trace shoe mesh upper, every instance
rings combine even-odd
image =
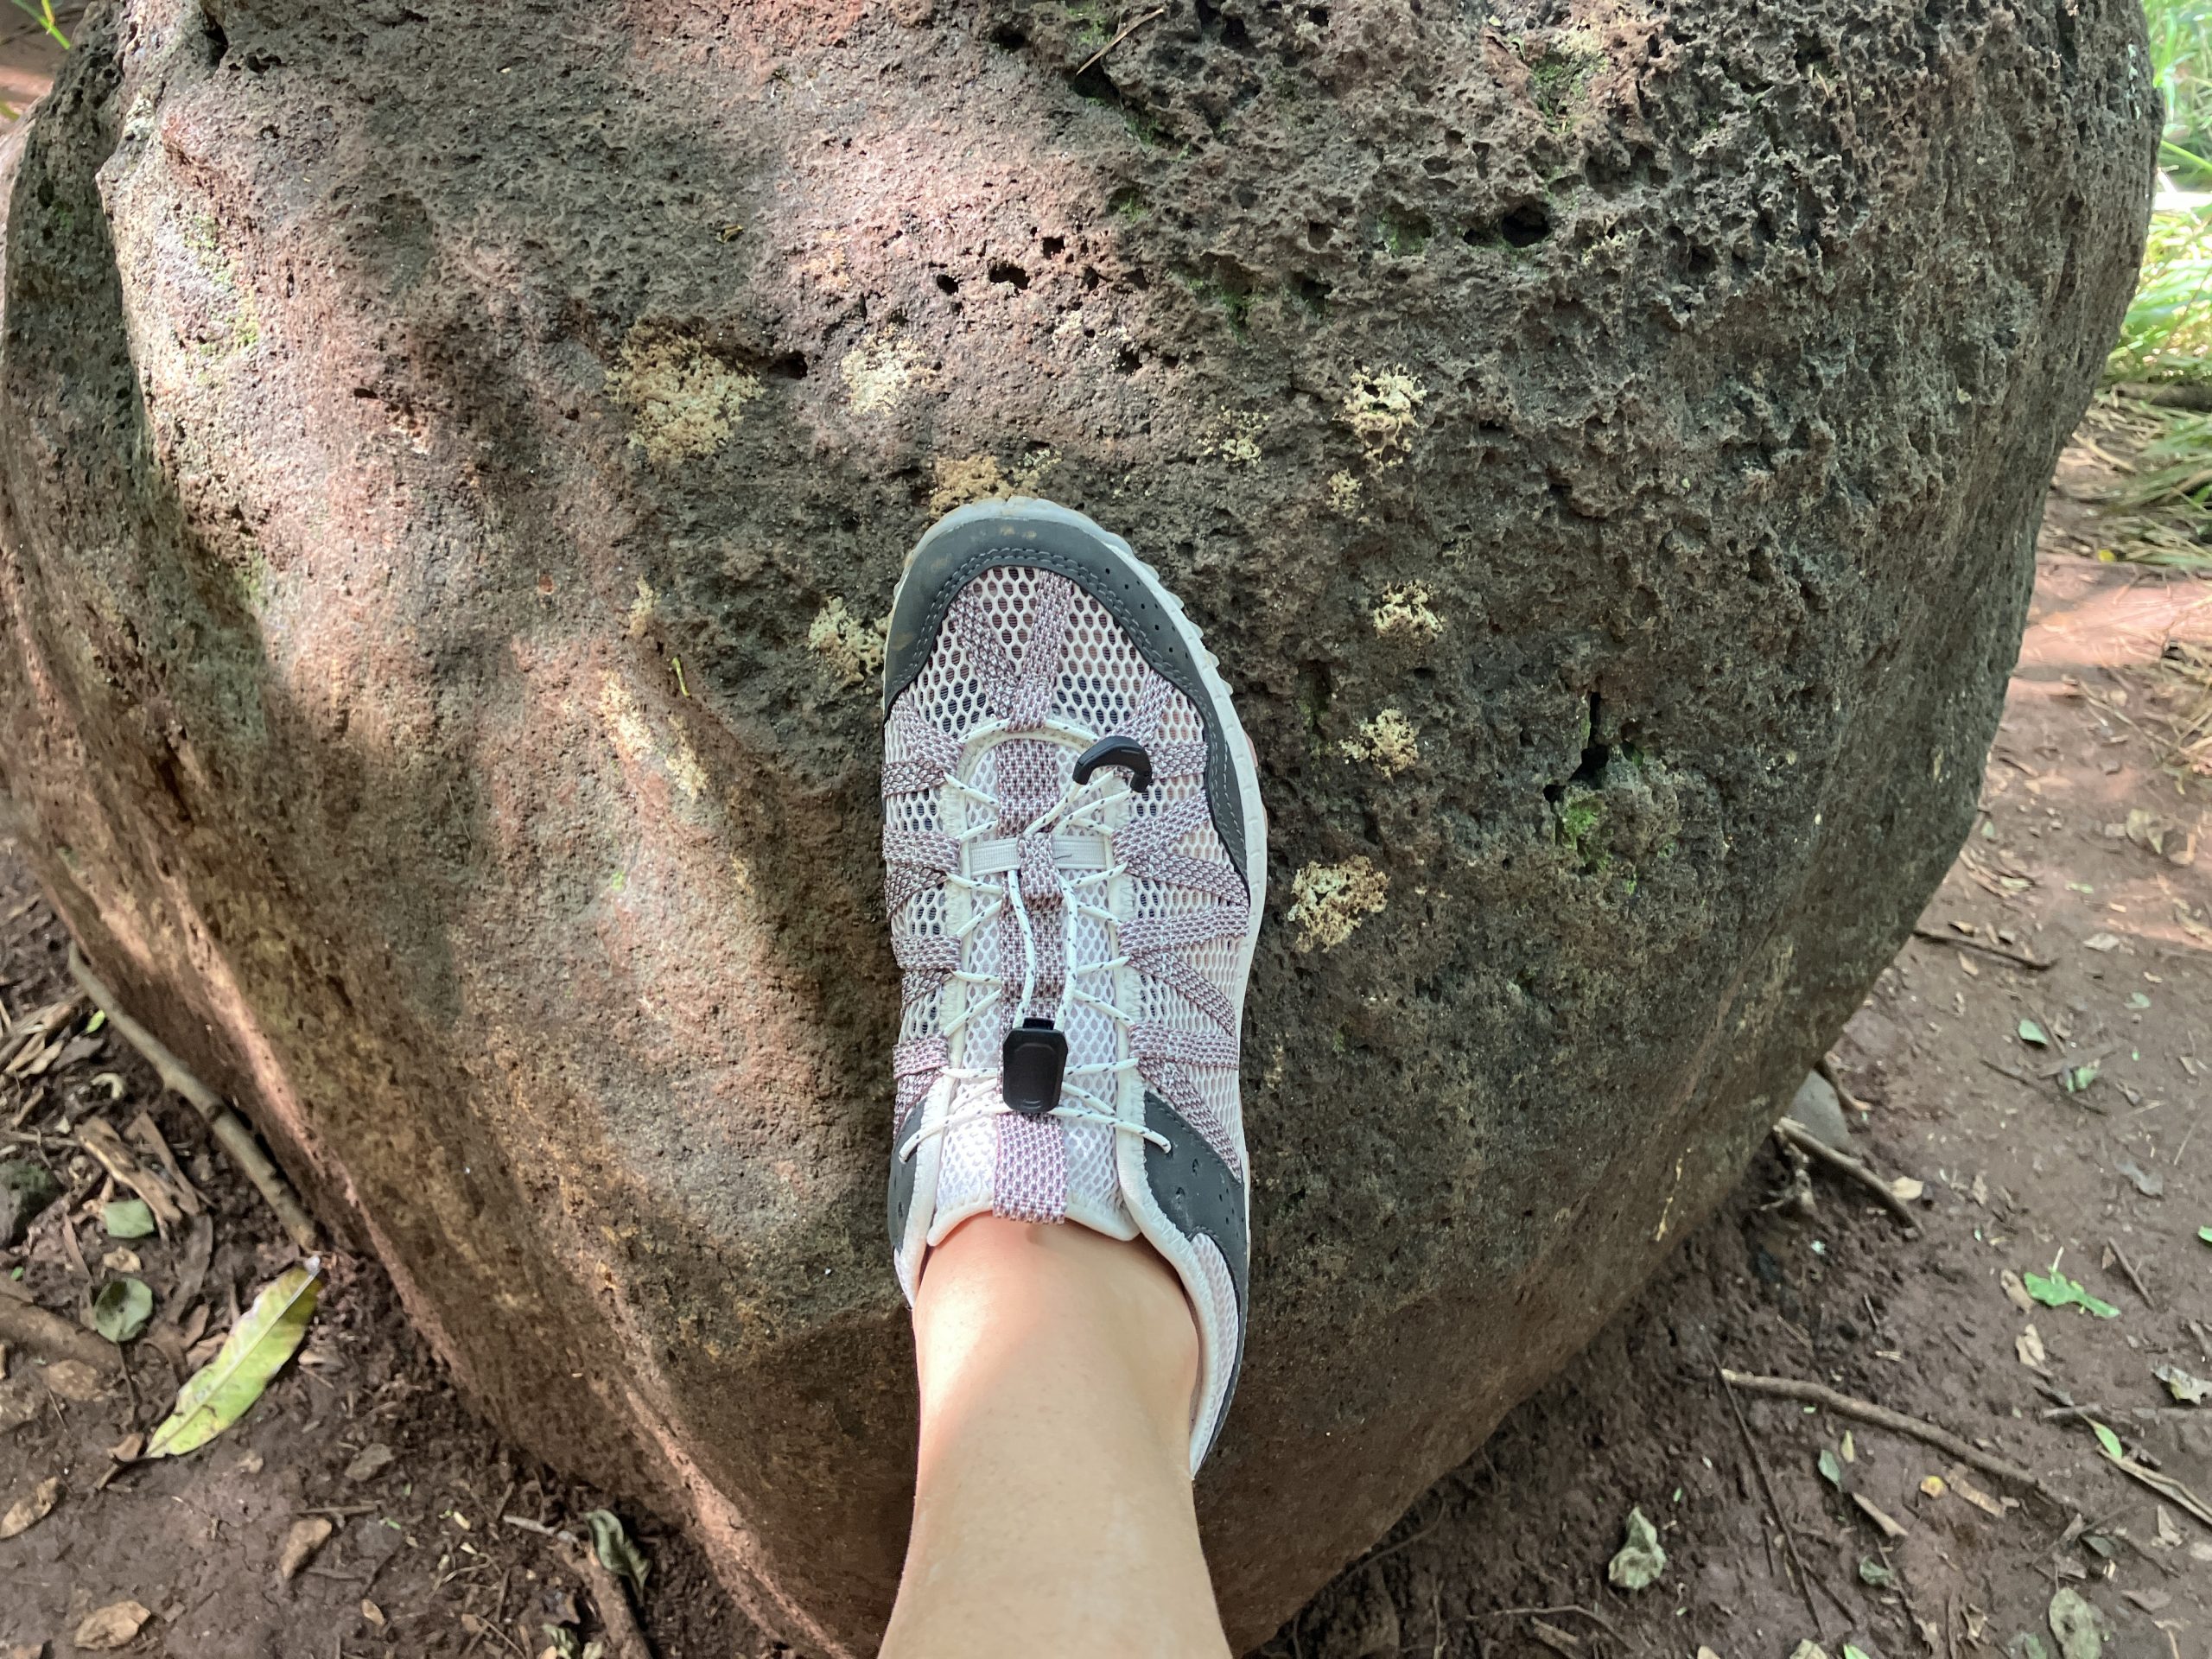
[[[1170,1101],[1238,1173],[1243,1169],[1235,1032],[1249,901],[1205,807],[1205,725],[1196,707],[1150,667],[1109,612],[1071,581],[1032,568],[1007,565],[979,574],[951,601],[926,663],[893,703],[885,737],[887,899],[906,982],[898,1107],[902,1116],[949,1065],[957,1082],[942,1152],[934,1208],[943,1217],[987,1208],[1032,1220],[1057,1219],[1072,1204],[1121,1216],[1113,1129],[1102,1124],[992,1114],[1001,1040],[1018,1018],[1024,965],[1033,962],[1033,1015],[1058,1016],[1063,978],[1073,967],[1077,990],[1116,1003],[1119,1020],[1074,996],[1065,1005],[1069,1083],[1098,1094],[1109,1109],[1142,1120],[1138,1090],[1147,1087]],[[1074,758],[1098,736],[1132,735],[1154,760],[1152,789],[1122,795],[1077,829],[1109,846],[1118,875],[1077,891],[1114,912],[1115,926],[1067,906],[1033,844],[1025,849],[1031,874],[978,873],[963,887],[963,862],[984,840],[1015,839],[1069,791]],[[1082,1071],[1134,1057],[1140,1082],[1123,1098],[1118,1075]],[[1034,944],[1027,950],[1003,888],[1020,883]],[[1134,970],[1104,969],[1118,944]],[[996,989],[993,1007],[961,1017]]]

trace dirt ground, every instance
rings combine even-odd
[[[2099,506],[2143,431],[2118,405],[2094,414],[2063,467],[2046,521],[2033,614],[1973,836],[1907,946],[1835,1046],[1854,1157],[1907,1186],[1910,1227],[1862,1183],[1769,1146],[1731,1201],[1591,1348],[1261,1650],[1278,1659],[1529,1654],[1785,1659],[1808,1639],[1831,1655],[2212,1659],[2212,1410],[2178,1401],[2211,1368],[2212,1161],[2212,573],[2138,563],[2142,525]],[[198,1116],[86,1008],[22,1054],[50,1062],[0,1079],[0,1154],[49,1167],[68,1192],[0,1262],[0,1331],[26,1305],[75,1316],[109,1280],[132,1275],[152,1289],[158,1319],[110,1388],[56,1391],[20,1337],[1,1360],[0,1426],[0,1514],[58,1480],[54,1507],[0,1546],[0,1655],[71,1656],[99,1610],[135,1602],[130,1653],[218,1657],[582,1652],[601,1623],[577,1542],[603,1498],[516,1452],[476,1421],[412,1335],[374,1262],[335,1257],[304,1349],[239,1425],[188,1457],[122,1463],[110,1451],[152,1427],[254,1291],[296,1259],[256,1194],[211,1147]],[[697,1554],[649,1516],[623,1514],[652,1566],[638,1605],[661,1659],[774,1653],[708,1580]],[[111,1239],[100,1219],[112,1182],[82,1142],[95,1119],[127,1131],[145,1111],[205,1205],[162,1238]],[[0,1007],[14,1021],[70,995],[66,940],[10,850],[0,847]],[[1953,1435],[1951,1446],[1719,1380],[1719,1369],[1823,1385]],[[1653,1522],[1665,1566],[1639,1591],[1607,1581],[1632,1509]],[[2031,1273],[2078,1282],[2100,1309],[2040,1306],[2024,1287]],[[319,1519],[332,1530],[292,1576],[281,1570],[288,1537]],[[2140,1479],[2102,1452],[2090,1414],[2114,1433]],[[1988,1464],[2021,1465],[2045,1494]]]

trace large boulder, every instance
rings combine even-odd
[[[881,621],[905,548],[944,505],[1014,488],[1050,493],[1128,534],[1183,594],[1241,693],[1272,813],[1274,906],[1249,1002],[1246,1111],[1255,1157],[1254,1321],[1241,1396],[1200,1495],[1231,1634],[1257,1639],[1580,1343],[1712,1205],[1901,938],[1967,829],[2027,597],[2040,493],[2124,304],[2145,218],[2158,112],[2134,0],[1177,1],[1149,7],[855,0],[125,0],[95,22],[14,156],[0,365],[0,758],[16,825],[88,955],[188,1061],[238,1096],[330,1221],[376,1249],[467,1386],[526,1445],[689,1518],[751,1611],[804,1648],[865,1649],[889,1605],[909,1499],[912,1360],[880,1217],[897,985],[880,912],[876,685]]]

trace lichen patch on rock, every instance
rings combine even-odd
[[[1293,901],[1285,918],[1301,931],[1296,947],[1302,951],[1332,948],[1344,943],[1363,920],[1386,907],[1389,875],[1375,868],[1369,858],[1362,855],[1335,865],[1309,862],[1293,879]]]
[[[1373,763],[1386,776],[1394,776],[1416,764],[1421,757],[1417,743],[1418,729],[1397,708],[1385,708],[1373,719],[1361,724],[1357,736],[1343,740],[1339,750],[1349,760]]]
[[[1376,632],[1386,635],[1401,634],[1433,639],[1441,634],[1444,624],[1430,607],[1428,589],[1421,583],[1410,583],[1386,588],[1382,602],[1372,609],[1370,615]]]
[[[1209,423],[1198,451],[1203,458],[1217,457],[1232,465],[1254,466],[1262,458],[1257,437],[1267,425],[1267,416],[1256,411],[1222,409]]]
[[[853,616],[842,596],[832,596],[814,619],[807,637],[807,645],[836,668],[848,683],[860,683],[882,671],[889,618],[887,614],[871,624]]]
[[[632,442],[640,446],[654,466],[666,467],[711,454],[726,442],[742,417],[745,406],[762,393],[759,378],[728,366],[706,352],[696,340],[643,323],[631,330],[621,348],[620,365],[607,373],[606,385],[609,395],[632,415]]]
[[[840,361],[840,371],[854,413],[866,415],[887,411],[899,403],[911,385],[929,377],[930,372],[912,341],[901,334],[888,331],[875,335],[848,352]]]
[[[1046,474],[1059,463],[1058,452],[1048,449],[1035,453],[1010,468],[1002,467],[995,456],[986,453],[957,459],[940,457],[934,463],[935,482],[928,505],[931,513],[939,515],[975,501],[1034,494]]]
[[[1339,409],[1339,418],[1360,440],[1370,461],[1382,467],[1395,466],[1403,460],[1417,427],[1420,406],[1426,401],[1427,390],[1401,366],[1386,369],[1361,368]]]
[[[1362,504],[1363,493],[1360,480],[1350,472],[1340,470],[1329,478],[1330,505],[1336,511],[1347,516],[1355,516],[1359,512]]]

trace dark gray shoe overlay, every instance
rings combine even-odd
[[[1147,1176],[1155,1200],[1180,1232],[1192,1238],[1202,1235],[1211,1238],[1226,1262],[1236,1294],[1237,1349],[1230,1358],[1228,1383],[1205,1453],[1210,1456],[1227,1415],[1239,1374],[1249,1309],[1249,1238],[1243,1185],[1210,1144],[1171,1106],[1148,1089],[1144,1096],[1147,1127],[1169,1141],[1172,1151],[1147,1140],[1146,1143]]]

